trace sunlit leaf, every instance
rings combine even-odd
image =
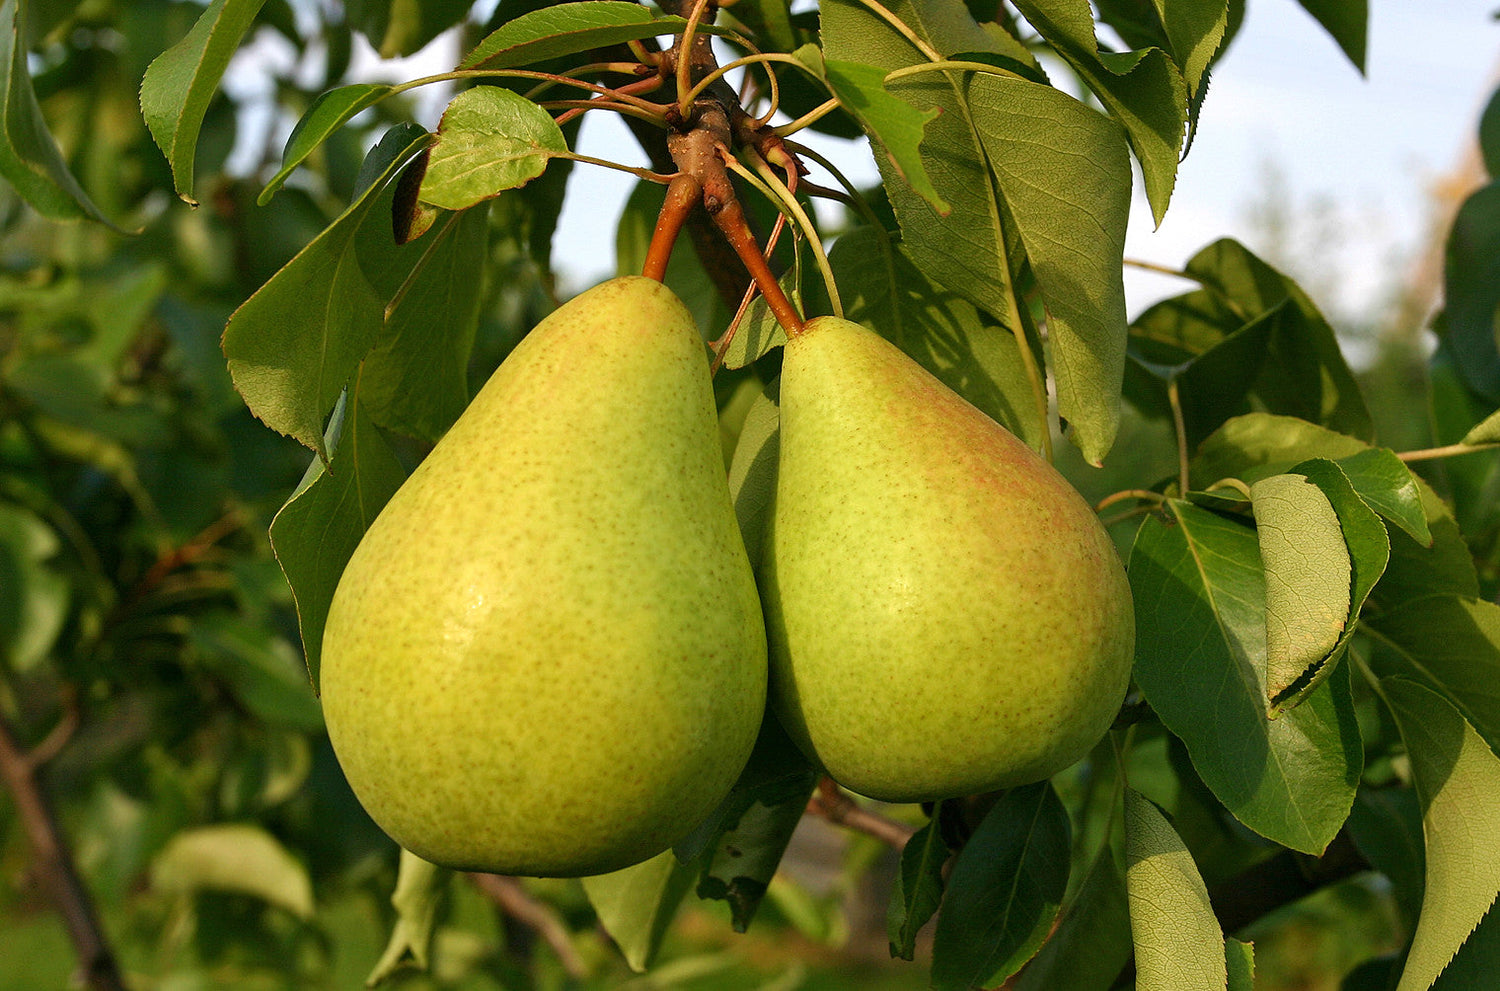
[[[178,832],[151,864],[151,886],[162,893],[189,895],[204,890],[229,892],[254,896],[304,919],[313,916],[314,906],[312,886],[306,868],[275,838],[258,826],[246,824],[218,824]]]
[[[495,86],[479,86],[463,91],[447,105],[419,192],[420,201],[451,210],[462,210],[541,175],[553,155],[567,152],[566,139],[549,113],[518,94]]]
[[[1224,937],[1209,901],[1207,890],[1189,851],[1160,811],[1140,793],[1128,788],[1125,796],[1126,878],[1136,965],[1136,988],[1140,991],[1224,991],[1227,981]]]
[[[919,152],[925,126],[940,112],[935,108],[921,110],[889,93],[884,86],[885,70],[878,67],[843,61],[829,60],[824,62],[824,75],[831,89],[842,105],[859,120],[865,130],[876,137],[898,175],[942,215],[947,215],[951,209],[934,187]]]
[[[15,674],[25,674],[47,656],[67,620],[71,589],[68,579],[48,565],[62,547],[55,531],[31,512],[7,503],[0,503],[0,590],[0,652]]]
[[[506,68],[574,54],[592,49],[681,31],[686,22],[680,17],[664,17],[638,4],[616,0],[582,0],[582,2],[552,4],[512,19],[484,39],[463,59],[460,68]]]
[[[426,970],[438,909],[452,872],[432,864],[403,849],[400,856],[396,886],[390,901],[396,912],[396,920],[385,949],[366,982],[367,986],[375,986],[394,973],[408,957],[419,969]]]
[[[729,472],[729,486],[742,536],[752,568],[758,570],[774,506],[779,450],[779,377],[767,385],[748,411],[738,437]]]
[[[1470,445],[1495,444],[1500,442],[1500,411],[1497,411],[1473,427],[1461,440],[1461,444]]]
[[[696,862],[686,865],[679,862],[670,850],[646,861],[613,873],[584,878],[582,884],[601,924],[620,949],[632,970],[643,973],[652,964],[666,931],[684,897],[693,887],[703,865]]]
[[[141,84],[140,97],[141,111],[155,141],[171,164],[176,193],[186,202],[197,205],[193,197],[194,164],[199,135],[207,110],[230,61],[265,0],[213,0],[184,39],[157,57],[147,69]]]
[[[1258,542],[1266,576],[1267,700],[1276,698],[1331,653],[1343,633],[1349,617],[1352,567],[1336,511],[1320,488],[1300,474],[1280,474],[1255,482],[1251,489]]]
[[[1500,845],[1500,809],[1492,799],[1500,790],[1500,760],[1454,707],[1433,691],[1405,678],[1388,678],[1381,681],[1382,691],[1399,725],[1410,758],[1415,787],[1422,803],[1426,858],[1426,885],[1421,914],[1397,991],[1427,991],[1500,894],[1500,860],[1493,853]]]
[[[1254,977],[1255,973],[1254,950],[1252,944],[1227,937],[1225,944],[1227,971],[1227,991],[1254,991],[1255,984]]]

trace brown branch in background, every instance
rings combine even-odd
[[[808,802],[807,813],[819,816],[836,825],[871,836],[901,851],[916,830],[909,826],[865,809],[842,791],[832,779],[824,776]]]
[[[477,888],[498,905],[505,914],[541,937],[556,954],[566,973],[575,980],[588,977],[588,967],[574,946],[567,930],[555,912],[549,907],[533,898],[516,879],[501,875],[473,873],[467,875]]]
[[[196,561],[208,553],[217,542],[237,530],[244,524],[238,511],[231,510],[221,518],[208,526],[176,549],[164,552],[128,593],[121,607],[137,602],[154,589],[172,572]]]
[[[39,757],[48,755],[60,745],[53,734],[41,750],[28,753],[21,748],[9,723],[0,715],[0,775],[12,797],[33,855],[32,872],[63,920],[77,956],[82,983],[94,991],[125,991],[126,986],[102,927],[92,897],[82,881],[49,802],[38,781]],[[72,718],[65,713],[63,726],[71,726]]]

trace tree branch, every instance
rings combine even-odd
[[[566,929],[554,911],[531,896],[515,878],[495,874],[471,873],[468,878],[508,915],[540,936],[557,955],[566,973],[572,978],[581,979],[588,976],[588,967],[574,946]]]
[[[902,850],[916,830],[909,826],[863,808],[844,792],[827,776],[819,782],[817,791],[809,799],[807,813],[819,816],[836,825],[871,836],[886,843],[898,851]]]
[[[49,899],[61,915],[77,956],[83,984],[95,991],[125,991],[126,987],[101,925],[91,896],[79,875],[70,850],[61,832],[50,804],[38,781],[39,755],[23,751],[10,724],[0,715],[0,775],[13,798],[33,855],[33,871]]]

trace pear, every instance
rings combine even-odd
[[[894,802],[939,800],[1042,780],[1078,760],[1105,734],[1124,697],[1133,659],[1134,619],[1129,588],[1115,547],[1088,504],[1048,462],[881,337],[852,322],[826,317],[810,320],[785,346],[781,384],[779,472],[768,547],[762,558],[762,587],[771,637],[773,705],[793,738],[842,785],[864,796]]]
[[[429,861],[454,868],[536,876],[577,876],[609,872],[645,860],[680,839],[725,796],[750,755],[765,706],[766,646],[758,595],[733,511],[724,468],[705,346],[682,302],[656,281],[630,276],[603,283],[566,303],[525,337],[375,520],[346,567],[329,610],[322,653],[321,688],[327,730],[350,784],[372,818],[403,847]]]

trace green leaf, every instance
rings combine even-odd
[[[1136,988],[1140,991],[1224,991],[1227,981],[1225,940],[1208,898],[1206,886],[1187,848],[1157,807],[1133,788],[1125,791],[1126,882],[1136,963]]]
[[[22,0],[0,0],[0,97],[0,173],[12,186],[18,195],[42,215],[57,220],[93,219],[118,230],[93,202],[70,171],[48,128],[31,83],[24,30],[26,8]]]
[[[1365,72],[1368,15],[1367,0],[1298,0],[1302,7],[1321,24],[1350,60],[1361,73]]]
[[[1363,501],[1338,463],[1325,459],[1313,459],[1293,467],[1292,471],[1309,479],[1329,501],[1334,511],[1351,570],[1347,612],[1342,623],[1342,633],[1331,650],[1297,681],[1272,694],[1273,705],[1270,712],[1273,718],[1298,705],[1327,678],[1346,650],[1356,630],[1359,616],[1366,600],[1384,572],[1390,557],[1390,544],[1386,529],[1375,512]]]
[[[151,864],[151,885],[160,892],[188,897],[202,889],[250,895],[307,920],[314,914],[313,890],[306,869],[280,842],[260,827],[247,824],[218,824],[178,832]]]
[[[1500,894],[1500,859],[1493,854],[1500,845],[1500,808],[1492,799],[1500,790],[1500,760],[1459,713],[1438,694],[1411,680],[1389,677],[1381,682],[1382,691],[1400,728],[1410,758],[1413,780],[1422,805],[1426,855],[1426,885],[1421,914],[1397,991],[1427,991]]]
[[[1362,767],[1363,751],[1352,706],[1347,670],[1342,667],[1301,705],[1275,720],[1266,719],[1266,648],[1265,579],[1255,534],[1250,527],[1179,500],[1168,500],[1160,514],[1147,517],[1137,535],[1128,566],[1137,623],[1136,679],[1165,726],[1182,739],[1203,781],[1238,820],[1261,835],[1294,849],[1317,855],[1331,842],[1348,813]]]
[[[265,0],[213,0],[184,39],[158,56],[147,69],[141,83],[140,98],[141,111],[151,134],[171,165],[176,193],[187,203],[198,205],[192,195],[196,147],[205,116],[229,62]]]
[[[568,151],[566,140],[550,114],[518,93],[495,86],[478,86],[456,95],[445,110],[418,195],[420,201],[451,210],[463,210],[508,189],[516,188],[544,173],[551,156]]]
[[[919,151],[925,128],[940,112],[932,106],[923,111],[889,93],[884,86],[885,70],[874,66],[827,59],[823,65],[824,77],[835,97],[858,120],[865,131],[877,139],[878,145],[890,158],[890,164],[898,176],[929,203],[943,217],[952,209],[934,187]]]
[[[223,347],[234,383],[253,413],[273,429],[290,436],[326,457],[322,423],[363,357],[377,340],[383,324],[385,303],[363,272],[355,246],[362,226],[386,181],[430,139],[424,134],[401,149],[350,207],[233,313],[224,332]],[[365,236],[390,236],[388,217],[383,228],[374,223]]]
[[[1500,353],[1495,334],[1495,314],[1500,305],[1500,182],[1493,182],[1472,194],[1459,208],[1448,237],[1445,266],[1444,301],[1445,346],[1454,354],[1454,367],[1468,387],[1492,403],[1500,402]]]
[[[972,988],[991,987],[1009,977],[1037,952],[1060,908],[1069,875],[1071,835],[1068,814],[1049,782],[1045,781],[1003,792],[954,862],[935,931],[931,980],[936,991],[968,991]]]
[[[1476,988],[1483,988],[1500,968],[1500,914],[1493,905],[1433,985],[1433,991],[1469,991]]]
[[[315,456],[297,490],[277,513],[270,526],[270,543],[294,596],[308,670],[314,688],[318,687],[322,636],[328,609],[345,565],[375,517],[405,479],[405,470],[364,410],[357,393],[341,403],[330,423],[329,442],[335,452],[328,466]]]
[[[453,872],[427,862],[402,848],[400,858],[396,886],[390,901],[396,912],[396,920],[385,949],[366,981],[366,986],[372,987],[382,982],[400,968],[408,956],[420,970],[427,969],[438,907]]]
[[[1500,411],[1496,411],[1477,424],[1465,434],[1460,443],[1467,445],[1500,444]]]
[[[1016,7],[1073,68],[1121,125],[1141,166],[1147,194],[1156,223],[1160,223],[1171,199],[1188,116],[1189,90],[1178,67],[1163,50],[1155,49],[1116,53],[1101,50],[1095,37],[1093,15],[1085,0],[1018,0]]]
[[[619,0],[583,0],[583,2],[552,4],[509,21],[480,42],[460,63],[462,69],[486,68],[495,69],[515,67],[620,43],[680,32],[687,21],[680,17],[663,17],[638,4]]]
[[[312,732],[323,729],[322,711],[307,684],[306,671],[292,646],[272,629],[257,621],[229,613],[213,613],[196,617],[191,628],[190,639],[204,655],[208,667],[229,683],[234,695],[246,709],[267,723]]]
[[[1481,115],[1478,131],[1479,143],[1486,171],[1492,179],[1500,176],[1500,89],[1497,89],[1489,98]]]
[[[1047,425],[1037,407],[1015,335],[987,318],[966,298],[931,281],[917,268],[903,244],[887,242],[872,228],[861,228],[841,236],[828,255],[849,319],[870,326],[982,411],[1039,451]],[[1040,352],[1034,352],[1037,367],[1041,366]]]
[[[283,165],[267,183],[257,198],[257,205],[265,206],[296,168],[304,161],[330,136],[361,111],[375,104],[393,91],[393,87],[383,84],[360,83],[345,86],[325,92],[317,97],[294,127],[283,150]]]
[[[346,14],[350,24],[367,38],[383,59],[412,55],[427,45],[441,33],[462,21],[473,5],[470,0],[350,0]]]
[[[1384,448],[1373,448],[1338,459],[1338,463],[1363,501],[1384,518],[1395,524],[1422,545],[1431,545],[1433,538],[1428,524],[1418,480],[1394,452]]]
[[[1059,413],[1068,423],[1073,440],[1091,464],[1101,463],[1118,429],[1120,385],[1124,366],[1126,319],[1122,271],[1125,229],[1133,180],[1119,125],[1059,91],[1022,80],[980,75],[970,82],[971,107],[981,141],[1038,283],[1046,313]]]
[[[762,553],[772,516],[776,491],[779,448],[779,377],[764,387],[747,412],[739,434],[730,467],[728,482],[743,541],[753,570],[759,571]]]
[[[1102,849],[1058,927],[1018,977],[1014,991],[1099,991],[1110,987],[1130,958],[1132,947],[1129,910],[1125,882],[1111,849]]]
[[[1309,670],[1321,664],[1338,643],[1349,620],[1352,565],[1336,511],[1321,488],[1300,474],[1280,474],[1258,481],[1251,488],[1258,543],[1265,570],[1267,659],[1266,681],[1267,701],[1280,697]]]
[[[0,589],[6,590],[0,597],[0,652],[14,674],[26,674],[45,658],[56,641],[68,616],[71,586],[67,579],[51,568],[48,563],[59,554],[61,543],[53,529],[29,511],[6,503],[0,503]]]
[[[684,897],[692,888],[702,865],[698,863],[683,865],[669,850],[646,861],[613,873],[583,878],[582,885],[603,926],[620,949],[632,970],[641,973],[651,966],[667,929]]]
[[[733,926],[737,932],[745,932],[766,892],[819,777],[768,710],[748,764],[724,801],[685,839],[675,847],[675,855],[683,862],[701,861],[706,864],[696,891],[700,898],[729,901]]]
[[[891,956],[911,961],[914,957],[917,932],[936,914],[944,890],[943,868],[949,856],[949,850],[938,827],[940,804],[932,810],[932,819],[908,840],[901,854],[900,864],[892,890],[887,916],[887,926]]]
[[[1254,991],[1255,984],[1254,977],[1255,972],[1253,944],[1236,940],[1232,938],[1225,938],[1225,948],[1227,971],[1227,991]]]
[[[426,239],[417,269],[409,275],[396,305],[388,309],[381,341],[365,359],[360,377],[360,396],[372,420],[389,429],[435,443],[469,404],[468,365],[480,315],[487,261],[488,209],[484,204],[451,217]]]
[[[1408,787],[1362,788],[1356,798],[1346,829],[1358,850],[1372,866],[1389,880],[1398,906],[1408,929],[1415,923],[1421,906],[1425,871],[1421,809],[1415,792]]]
[[[1412,679],[1445,696],[1496,752],[1500,754],[1500,606],[1481,599],[1450,595],[1437,595],[1413,600],[1368,618],[1365,625],[1376,634],[1378,649],[1371,659],[1381,676],[1398,675]]]

